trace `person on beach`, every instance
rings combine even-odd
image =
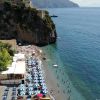
[[[65,84],[65,80],[63,83]]]
[[[63,83],[63,78],[62,81]]]
[[[64,95],[65,94],[65,90],[63,90]]]
[[[58,92],[59,93],[60,93],[59,89]]]
[[[68,100],[70,100],[70,96],[69,95]]]
[[[57,87],[59,87],[59,84],[57,82]]]
[[[57,74],[57,79],[59,79],[59,76]]]

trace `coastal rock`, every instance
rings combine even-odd
[[[26,8],[23,3],[23,5],[10,5],[9,3],[5,3],[1,5],[0,6],[0,39],[16,39],[18,43],[25,44],[35,44],[40,46],[49,44],[50,43],[55,43],[56,41],[57,35],[54,23],[53,22],[50,17],[48,12],[46,11],[41,10],[37,10],[34,8],[29,8],[31,7]]]

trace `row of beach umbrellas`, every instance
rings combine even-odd
[[[32,57],[28,59],[27,62],[27,70],[28,74],[27,72],[25,79],[26,79],[27,82],[28,80],[28,84],[20,84],[18,88],[19,94],[21,96],[23,96],[27,94],[30,95],[41,95],[39,96],[44,95],[46,95],[48,91],[47,90],[46,84],[43,76],[43,72],[41,67],[42,65],[39,60],[33,57],[32,59]]]

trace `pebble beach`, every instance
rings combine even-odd
[[[53,100],[70,100],[70,96],[68,94],[67,98],[64,94],[66,94],[63,92],[65,92],[61,87],[60,89],[60,84],[58,83],[57,78],[53,75],[52,70],[50,70],[48,66],[49,66],[47,62],[48,62],[48,58],[46,58],[46,56],[44,52],[42,51],[44,50],[40,50],[42,49],[33,45],[28,45],[30,46],[18,46],[17,48],[18,52],[25,53],[27,56],[27,54],[30,55],[34,52],[35,52],[35,56],[39,58],[42,62],[43,64],[43,68],[44,76],[47,86],[49,94]],[[43,59],[44,58],[46,59]]]

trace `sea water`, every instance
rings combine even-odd
[[[100,8],[70,8],[62,9],[58,8],[60,9],[46,9],[49,11],[50,15],[57,15],[58,17],[51,19],[55,22],[58,38],[56,44],[49,45],[42,48],[44,51],[48,56],[48,60],[49,68],[51,68],[54,73],[54,75],[58,80],[60,85],[64,90],[64,94],[66,95],[70,95],[70,100],[100,100]],[[52,65],[54,64],[58,64],[58,68],[54,68]]]

